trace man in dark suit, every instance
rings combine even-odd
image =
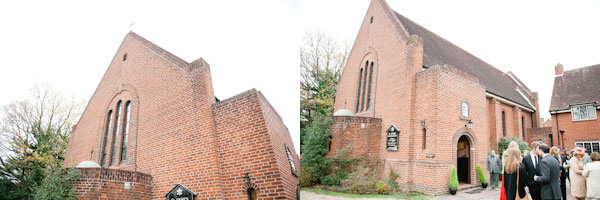
[[[566,178],[568,175],[568,168],[566,163],[567,159],[563,152],[560,154],[561,162],[563,162],[559,164],[561,164],[561,172],[560,177],[561,191],[563,199],[564,200],[566,200],[567,199],[566,194]],[[563,151],[564,153],[564,150]]]
[[[560,180],[559,175],[561,166],[556,158],[548,154],[550,149],[547,145],[543,144],[538,147],[543,157],[540,164],[540,168],[541,176],[535,176],[533,179],[541,184],[541,191],[542,199],[547,200],[560,200],[562,197],[560,186]]]
[[[540,176],[541,174],[539,168],[539,164],[541,160],[538,155],[540,142],[531,142],[531,153],[523,158],[523,163],[525,167],[527,174],[527,179],[529,190],[532,200],[541,200],[541,186],[538,182],[534,181],[534,176]]]

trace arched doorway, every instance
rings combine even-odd
[[[471,156],[470,153],[471,145],[467,135],[462,135],[459,139],[457,145],[457,171],[458,179],[460,183],[465,183],[470,184],[470,168],[471,168],[470,164],[470,160]]]

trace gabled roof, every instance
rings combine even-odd
[[[478,78],[480,83],[485,87],[487,92],[504,98],[531,109],[536,110],[516,89],[518,86],[516,82],[509,77],[509,75],[499,70],[482,60],[423,27],[396,12],[395,14],[403,26],[410,35],[414,34],[422,38],[423,44],[423,66],[428,66],[449,64],[458,69]]]
[[[550,111],[569,109],[570,105],[593,102],[600,103],[600,64],[590,66],[566,71],[564,71],[562,76],[556,76],[554,80],[554,84],[550,106]]]

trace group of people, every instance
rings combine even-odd
[[[600,153],[594,152],[588,155],[583,147],[576,147],[573,151],[563,150],[555,146],[551,147],[541,142],[533,142],[531,145],[531,151],[526,153],[522,154],[516,142],[511,142],[508,148],[503,153],[501,158],[492,150],[487,160],[487,168],[490,173],[490,188],[494,190],[501,190],[501,200],[528,199],[526,187],[532,200],[550,200],[567,199],[566,184],[568,178],[570,185],[571,195],[576,199],[600,200]],[[502,184],[501,188],[498,186],[499,174],[503,169]]]

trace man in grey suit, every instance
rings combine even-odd
[[[540,166],[541,176],[536,176],[533,178],[541,184],[541,195],[542,199],[547,200],[559,200],[562,196],[561,192],[559,175],[560,171],[560,165],[557,159],[549,155],[550,148],[545,144],[543,144],[538,147],[543,156]]]
[[[491,152],[487,159],[487,170],[489,171],[490,175],[490,182],[491,186],[490,189],[494,189],[497,190],[499,189],[498,185],[499,179],[499,173],[501,169],[501,161],[500,157],[496,155],[494,150],[491,150]]]

